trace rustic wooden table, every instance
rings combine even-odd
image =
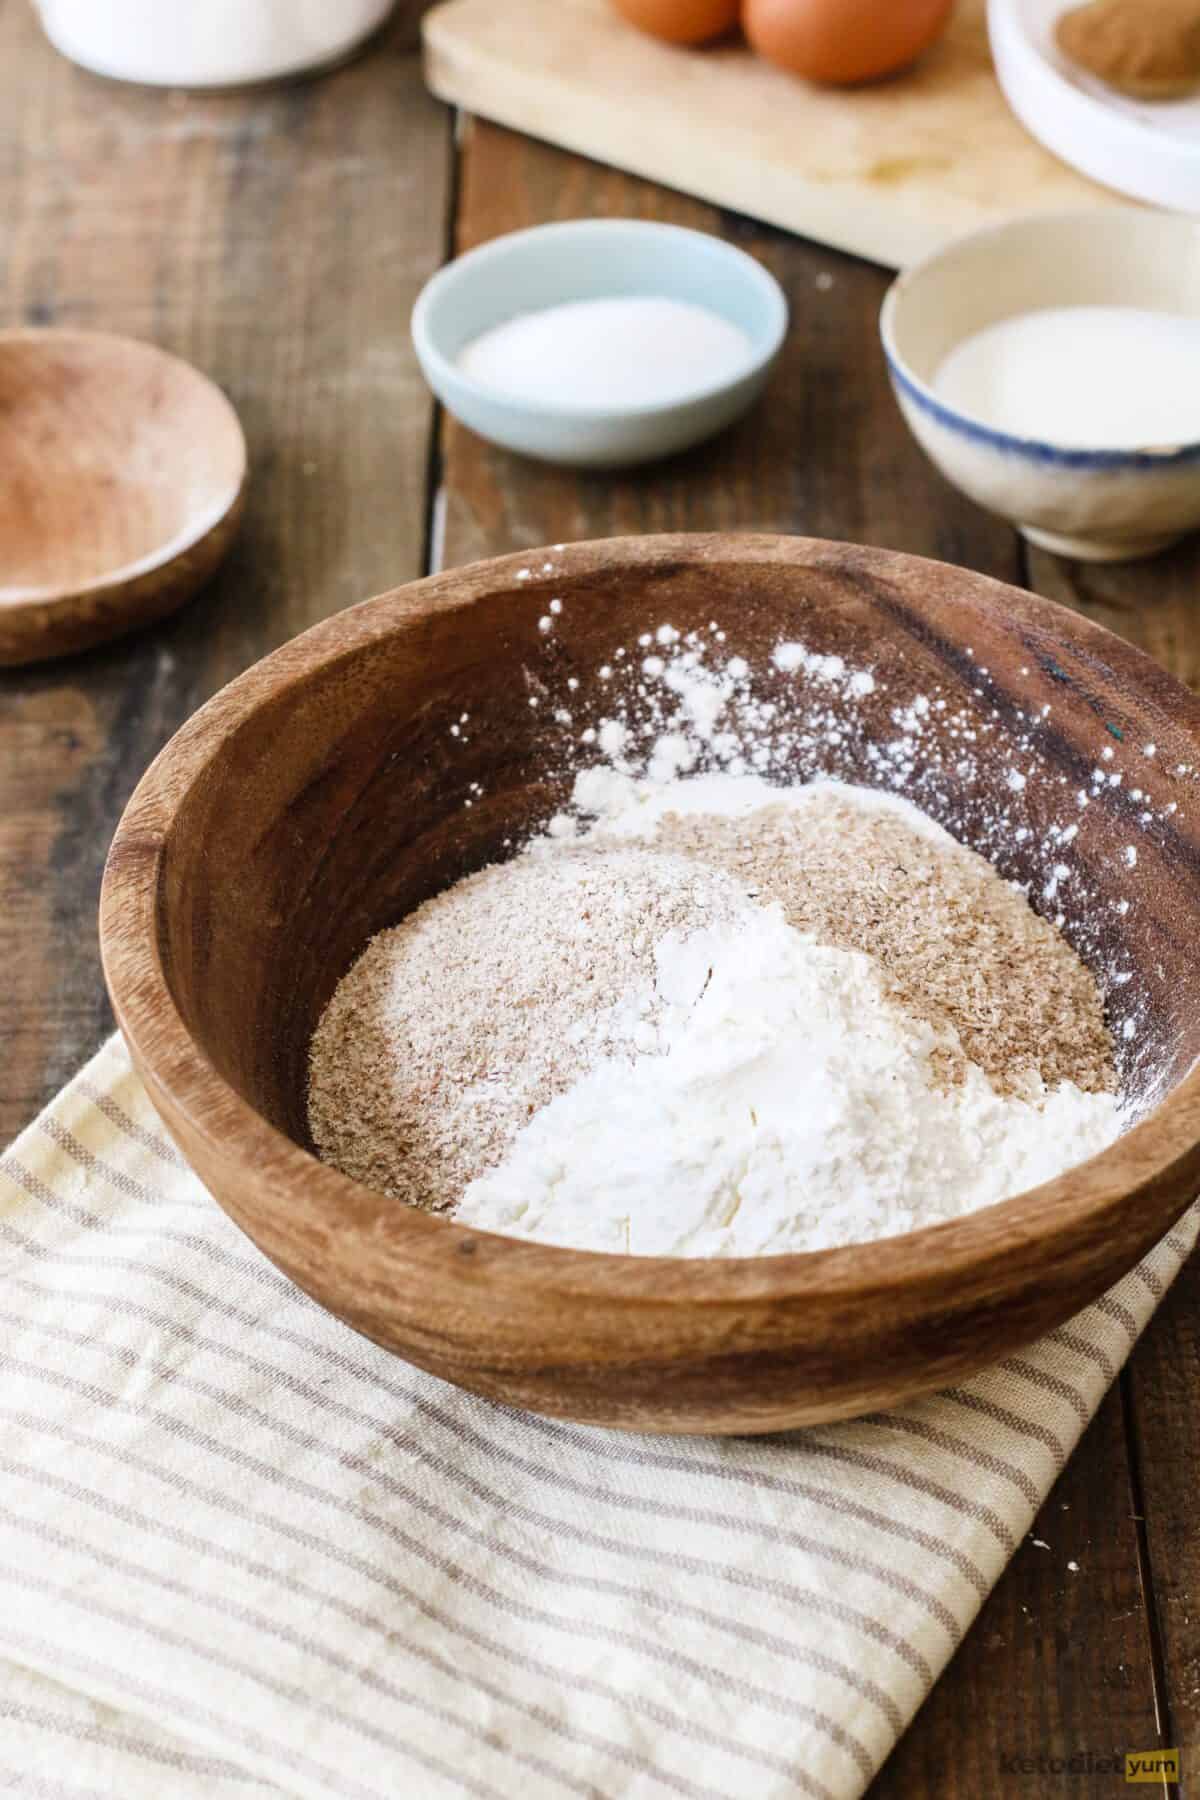
[[[628,531],[740,528],[828,535],[933,555],[1034,587],[1135,640],[1187,682],[1200,678],[1197,545],[1140,568],[1084,570],[1036,553],[946,487],[912,444],[888,393],[875,330],[887,273],[470,119],[453,120],[423,92],[413,6],[358,61],[325,79],[268,92],[205,98],[111,86],[71,69],[44,44],[27,0],[0,0],[0,66],[6,81],[0,144],[0,321],[110,328],[153,339],[197,362],[230,392],[250,437],[252,484],[245,532],[218,581],[174,622],[94,655],[0,677],[0,1142],[20,1129],[111,1028],[95,943],[96,899],[106,844],[135,781],[164,740],[212,691],[263,653],[348,603],[432,569],[519,547]],[[1005,1757],[1200,1744],[1200,1401],[1200,1266],[1185,1272],[1055,1488],[1037,1524],[943,1679],[872,1789],[874,1796],[989,1797],[1058,1792],[1057,1780],[1006,1771]],[[414,363],[406,321],[417,288],[448,254],[515,227],[592,213],[665,218],[726,235],[768,265],[787,290],[794,326],[770,394],[750,419],[710,447],[635,478],[583,478],[517,462],[437,416]],[[1112,1785],[1078,1776],[1061,1784],[1074,1794]]]

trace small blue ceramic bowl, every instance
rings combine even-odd
[[[1014,314],[1045,308],[1111,304],[1200,317],[1200,221],[1136,208],[1112,208],[1074,215],[1025,215],[960,239],[903,273],[885,296],[880,332],[898,404],[917,441],[947,478],[984,507],[1009,519],[1035,544],[1086,561],[1118,561],[1151,554],[1200,524],[1200,369],[1195,373],[1197,440],[1135,449],[1080,449],[1004,433],[943,403],[933,389],[936,372],[947,353],[971,334]],[[1095,380],[1103,383],[1108,371],[1097,366]]]
[[[430,280],[418,298],[411,321],[417,357],[434,393],[454,416],[482,436],[510,450],[550,462],[592,468],[627,466],[667,456],[706,439],[738,418],[762,392],[787,330],[787,304],[778,282],[751,257],[715,237],[681,227],[644,221],[596,219],[551,224],[502,236],[454,260]],[[674,400],[618,409],[524,402],[466,376],[456,359],[473,338],[517,315],[567,302],[619,296],[653,296],[703,305],[745,331],[752,345],[744,367],[719,382],[697,381],[694,390]]]

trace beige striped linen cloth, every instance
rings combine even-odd
[[[947,1662],[1194,1241],[1195,1211],[1113,1292],[1054,1335],[963,1387],[869,1420],[753,1441],[637,1437],[543,1421],[464,1395],[374,1349],[300,1295],[228,1222],[166,1139],[119,1041],[113,1039],[0,1160],[0,1297],[4,1374],[0,1390],[0,1790],[52,1800],[241,1800],[271,1794],[368,1800],[437,1796],[838,1797],[860,1795]]]

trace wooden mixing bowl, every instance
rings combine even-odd
[[[83,650],[165,617],[186,602],[214,572],[232,544],[242,511],[247,467],[246,445],[238,418],[223,392],[191,365],[149,343],[108,334],[59,328],[0,331],[0,666],[22,665]]]
[[[1173,1223],[1200,1186],[1200,786],[1200,702],[1134,648],[1055,605],[969,572],[886,551],[776,537],[682,536],[615,540],[505,558],[418,582],[330,619],[248,671],[201,710],[162,752],[131,799],[110,853],[100,910],[104,964],[117,1015],[151,1097],[189,1161],[233,1220],[304,1290],[368,1337],[445,1379],[523,1408],[620,1427],[689,1432],[762,1431],[853,1415],[959,1379],[1058,1324],[1109,1286]],[[874,670],[878,685],[822,766],[848,779],[878,783],[878,746],[895,742],[913,700],[931,696],[912,791],[925,807],[1041,895],[1051,865],[1064,864],[1065,931],[1105,978],[1125,1084],[1147,1097],[1141,1121],[1104,1154],[1037,1189],[953,1222],[855,1248],[712,1262],[592,1254],[508,1239],[412,1211],[325,1168],[310,1151],[305,1115],[306,1045],[333,988],[369,936],[546,821],[569,790],[582,720],[603,715],[612,690],[597,671],[657,624],[707,631],[714,620],[789,712],[807,704],[802,679],[771,668],[771,649],[785,638]],[[1005,757],[1016,751],[1030,778],[1018,792]],[[1087,821],[1065,846],[1055,835],[1064,818]],[[552,596],[564,601],[551,630],[538,629]],[[569,694],[574,724],[552,723]]]

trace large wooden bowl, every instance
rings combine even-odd
[[[616,540],[502,559],[413,584],[330,619],[255,667],[205,706],[162,752],[130,802],[109,856],[100,914],[104,963],[117,1015],[153,1101],[190,1162],[234,1221],[301,1287],[368,1337],[449,1381],[527,1408],[621,1427],[692,1432],[761,1431],[855,1414],[958,1379],[1059,1323],[1114,1282],[1171,1224],[1200,1187],[1200,787],[1200,703],[1135,649],[1054,605],[969,572],[889,552],[787,538],[696,536]],[[1102,1156],[1033,1191],[958,1221],[857,1248],[716,1262],[587,1254],[489,1235],[407,1209],[319,1164],[304,1123],[309,1034],[337,981],[370,935],[546,819],[568,790],[577,734],[549,723],[572,675],[576,720],[603,703],[596,670],[646,627],[666,620],[683,630],[715,620],[756,666],[785,638],[874,667],[879,684],[829,770],[876,781],[870,745],[897,737],[893,711],[921,693],[949,697],[923,738],[924,805],[1040,894],[1050,862],[1069,864],[1067,930],[1096,968],[1129,977],[1109,990],[1127,1082],[1158,1089],[1140,1123]],[[1069,848],[1046,843],[1099,763],[1124,781],[1103,784]],[[973,717],[981,773],[971,773],[946,719]],[[1014,742],[1034,776],[1015,794],[1003,756]],[[551,595],[565,600],[552,634],[538,629]]]

